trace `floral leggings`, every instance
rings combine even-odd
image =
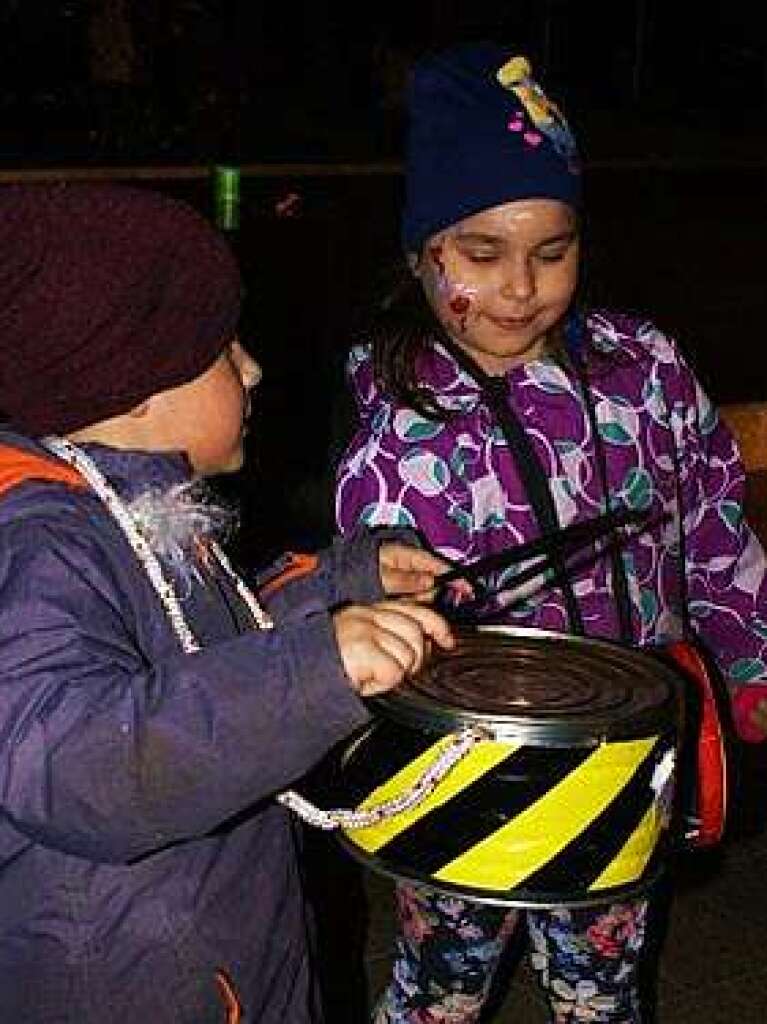
[[[408,885],[399,885],[396,893],[401,927],[392,979],[374,1014],[374,1024],[476,1024],[502,952],[521,919],[520,912],[466,901]],[[531,944],[531,963],[550,1007],[552,1024],[568,1024],[581,1021],[602,1024],[638,1024],[641,1020],[637,990],[637,971],[645,934],[647,904],[645,900],[595,908],[568,910],[524,911]]]

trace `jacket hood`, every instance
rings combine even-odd
[[[52,503],[68,505],[75,494],[90,489],[82,477],[32,439],[10,430],[0,430],[0,523],[14,519],[40,501],[47,505]],[[161,453],[114,449],[100,444],[83,444],[82,448],[90,457],[122,498],[128,501],[145,491],[162,491],[191,477],[191,467],[185,455],[178,453]],[[93,499],[100,505],[100,499],[93,495]]]

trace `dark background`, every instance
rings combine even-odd
[[[135,178],[187,200],[214,217],[212,167],[224,163],[242,166],[239,228],[229,236],[241,259],[246,290],[243,337],[266,369],[258,394],[247,470],[221,485],[242,505],[241,558],[259,563],[286,546],[311,547],[328,539],[331,529],[332,460],[349,426],[342,375],[343,358],[359,318],[382,289],[388,272],[400,257],[398,243],[403,118],[402,89],[408,67],[420,53],[459,41],[489,37],[527,55],[554,98],[562,100],[580,140],[585,160],[585,286],[592,302],[644,314],[677,336],[716,401],[767,400],[765,233],[767,150],[767,5],[671,0],[506,0],[399,0],[351,5],[320,0],[267,3],[249,0],[0,0],[0,181],[34,175]],[[308,865],[319,913],[326,997],[337,1024],[360,1020],[365,905],[358,874],[314,835]],[[761,758],[750,774],[763,776]]]
[[[492,38],[528,55],[551,95],[562,100],[581,142],[585,163],[585,286],[592,303],[638,312],[677,336],[716,401],[767,399],[767,359],[764,354],[767,67],[767,5],[651,0],[607,4],[598,0],[401,0],[352,6],[325,0],[274,5],[253,0],[0,0],[0,148],[3,180],[30,173],[131,177],[184,198],[214,217],[212,167],[224,163],[241,166],[240,227],[229,234],[242,262],[247,291],[242,333],[266,369],[259,393],[249,471],[232,485],[247,507],[249,553],[265,558],[286,545],[310,545],[326,539],[332,527],[330,512],[331,464],[349,423],[344,407],[343,358],[357,324],[397,262],[403,121],[402,88],[411,61],[426,51],[467,39]]]
[[[246,0],[5,0],[0,5],[0,143],[8,161],[25,162],[184,159],[207,161],[236,157],[244,161],[366,158],[398,154],[402,84],[408,64],[426,50],[468,39],[493,38],[528,54],[554,96],[562,92],[590,155],[672,156],[715,155],[741,161],[762,146],[767,85],[767,17],[764,4],[682,0],[504,0],[389,0],[384,4],[344,4],[327,0],[293,0],[289,5]],[[673,144],[655,136],[661,124],[675,129]]]

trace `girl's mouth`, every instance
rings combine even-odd
[[[491,323],[502,330],[513,331],[523,329],[531,325],[535,318],[533,314],[517,317],[501,317],[490,315],[486,317]]]

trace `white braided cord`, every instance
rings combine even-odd
[[[451,742],[437,755],[433,761],[406,790],[389,799],[361,810],[336,809],[322,810],[293,791],[282,793],[277,798],[280,803],[289,808],[306,822],[323,830],[368,828],[412,809],[423,803],[456,765],[482,740],[488,738],[486,733],[476,728],[466,728],[450,738]]]
[[[192,654],[201,650],[201,646],[186,618],[172,582],[167,579],[160,563],[143,534],[135,518],[91,458],[80,448],[65,438],[50,436],[42,441],[43,446],[80,473],[103,503],[121,529],[159,598],[169,621],[185,653]],[[412,809],[422,803],[455,766],[480,741],[488,735],[478,728],[467,728],[451,737],[451,741],[409,787],[397,796],[364,810],[334,809],[324,811],[291,789],[275,796],[277,800],[307,823],[324,830],[366,828]],[[249,610],[258,629],[272,629],[274,624],[251,590],[235,570],[218,544],[211,542],[208,547],[218,563],[233,583],[239,595]]]

